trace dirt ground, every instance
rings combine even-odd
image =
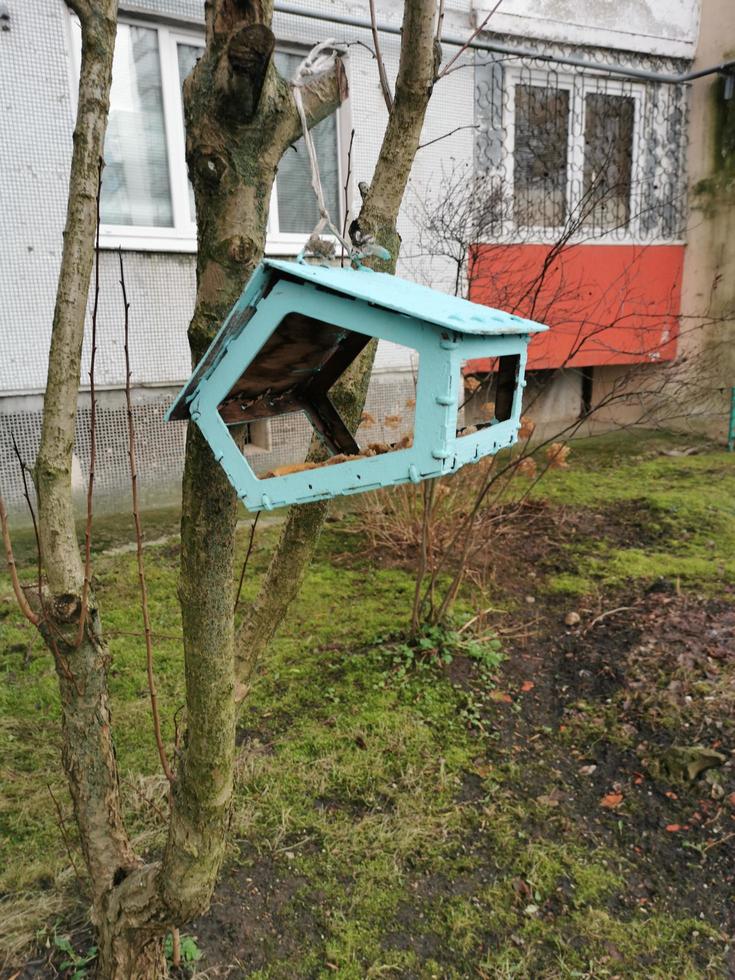
[[[568,509],[530,502],[503,536],[503,553],[491,559],[489,572],[523,611],[503,633],[507,658],[481,719],[487,735],[473,770],[465,771],[457,802],[481,816],[488,806],[487,775],[502,774],[502,792],[528,838],[564,847],[566,841],[624,858],[624,876],[607,900],[610,913],[620,920],[668,909],[696,924],[690,932],[692,959],[679,976],[735,976],[735,952],[714,966],[712,953],[735,934],[734,880],[735,876],[735,688],[735,590],[731,586],[718,599],[683,593],[677,582],[665,579],[560,602],[559,596],[538,596],[529,579],[575,568],[575,558],[564,553],[561,542],[593,540],[601,535],[619,547],[655,545],[671,532],[665,523],[653,524],[642,499],[612,509]],[[381,940],[387,949],[409,950],[424,967],[394,971],[404,977],[507,976],[678,977],[669,965],[659,972],[656,950],[620,951],[614,937],[603,941],[604,956],[590,972],[543,967],[538,955],[530,972],[499,972],[479,965],[486,946],[524,940],[504,932],[481,931],[476,945],[459,957],[429,925],[433,911],[459,898],[480,904],[487,886],[499,878],[499,863],[490,839],[476,833],[453,845],[466,856],[464,873],[447,874],[420,867],[408,876],[405,889],[413,898],[403,901]],[[205,958],[208,966],[236,976],[281,976],[268,968],[293,956],[308,935],[317,943],[324,932],[324,895],[306,878],[285,874],[280,863],[253,854],[245,869],[228,874],[218,890],[211,912],[192,927],[204,947],[218,952]],[[575,931],[568,914],[576,905],[573,883],[562,876],[537,905],[533,883],[520,875],[512,881],[517,907],[532,911],[557,932]],[[471,662],[457,657],[445,672],[456,687],[468,691],[484,683]]]

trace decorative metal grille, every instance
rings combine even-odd
[[[685,138],[688,86],[678,84],[629,80],[601,72],[553,64],[541,59],[483,55],[476,60],[476,126],[475,178],[478,191],[493,201],[492,214],[482,222],[489,239],[555,241],[561,237],[640,242],[681,240],[684,236],[686,220]],[[672,63],[636,58],[635,66],[671,72]]]

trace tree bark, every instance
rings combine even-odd
[[[93,917],[99,922],[103,897],[118,875],[127,873],[137,863],[122,822],[117,769],[112,739],[107,679],[109,657],[101,635],[96,602],[90,596],[87,625],[80,644],[76,643],[84,573],[76,538],[71,486],[71,467],[87,299],[94,255],[99,178],[108,110],[117,16],[117,0],[103,0],[95,4],[75,0],[71,5],[80,18],[82,30],[82,58],[64,241],[53,322],[41,439],[34,473],[38,499],[40,549],[49,592],[39,609],[40,629],[55,658],[60,687],[63,736],[63,758],[92,889]]]
[[[273,5],[269,0],[253,4],[236,0],[222,0],[207,5],[207,47],[184,88],[187,129],[187,159],[195,193],[198,222],[197,297],[189,337],[194,363],[200,359],[264,253],[269,197],[282,153],[301,135],[301,125],[290,85],[278,74],[271,56],[275,45],[270,26]],[[195,425],[189,425],[183,489],[180,597],[182,611],[187,695],[187,733],[174,792],[174,807],[159,888],[166,904],[184,921],[207,907],[223,857],[232,788],[235,741],[233,567],[237,496]],[[338,59],[333,69],[312,79],[301,91],[308,124],[313,125],[335,110],[347,94],[344,68]]]
[[[405,0],[400,58],[393,104],[372,181],[365,195],[359,215],[349,232],[356,245],[371,238],[391,251],[391,260],[372,259],[368,264],[381,271],[394,272],[401,240],[396,228],[398,215],[420,140],[420,136],[440,59],[440,51],[435,40],[436,0]],[[327,500],[290,509],[284,528],[257,596],[245,617],[237,641],[238,698],[246,696],[253,668],[270,643],[298,592],[309,564],[313,557],[330,504]],[[358,426],[366,395],[376,346],[371,344],[334,387],[330,393],[353,434]]]

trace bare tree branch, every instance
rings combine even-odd
[[[98,180],[96,204],[95,260],[94,271],[94,295],[91,322],[91,347],[89,372],[90,394],[90,422],[89,431],[90,443],[88,481],[86,503],[84,578],[83,582],[77,641],[77,647],[81,644],[86,626],[91,573],[91,536],[93,516],[94,484],[96,460],[96,413],[95,368],[97,348],[97,321],[100,290],[99,253],[101,185],[103,161],[100,156],[98,167]]]
[[[444,77],[450,70],[454,64],[468,48],[471,43],[485,28],[490,20],[501,4],[503,0],[497,0],[495,5],[482,22],[471,34],[467,40],[441,70],[437,76],[437,79]]]
[[[118,250],[121,285],[124,313],[125,395],[128,432],[128,450],[131,486],[132,507],[135,529],[136,555],[145,638],[147,679],[155,740],[159,757],[163,771],[170,785],[175,781],[163,742],[153,666],[153,646],[143,552],[143,539],[138,494],[138,481],[136,451],[136,442],[131,393],[131,373],[129,339],[129,305],[125,281],[122,249]]]
[[[371,27],[375,55],[377,63],[381,89],[386,107],[389,113],[393,110],[393,97],[390,88],[383,58],[380,46],[379,34],[377,26],[377,22],[375,0],[369,0]]]
[[[92,12],[92,5],[91,0],[66,0],[67,5],[77,16],[82,24],[88,22]]]
[[[14,594],[21,613],[33,625],[37,627],[40,623],[40,618],[34,613],[29,604],[19,580],[9,529],[8,517],[3,498],[0,495],[0,521],[6,560],[10,575]]]
[[[475,130],[479,128],[479,124],[468,124],[459,126],[439,136],[420,144],[416,149],[419,150],[434,144],[447,138],[462,130],[471,129]]]

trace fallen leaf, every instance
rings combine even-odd
[[[590,764],[581,767],[578,771],[580,775],[586,776],[590,776],[595,772],[597,768],[597,764]]]
[[[670,824],[665,827],[665,831],[672,833],[677,832],[681,830],[681,825],[677,824]]]
[[[666,790],[664,794],[667,798],[674,800],[678,799],[678,795],[674,792],[670,790]]]
[[[508,694],[504,692],[498,691],[492,691],[489,696],[492,701],[504,703],[512,703],[512,697]]]
[[[531,691],[535,687],[535,683],[530,680],[524,680],[521,686],[521,691],[525,693]]]
[[[728,796],[728,800],[729,804],[733,807],[735,807],[735,791]]]
[[[623,799],[622,793],[609,793],[602,797],[600,804],[603,807],[613,809],[617,807],[622,803]]]

